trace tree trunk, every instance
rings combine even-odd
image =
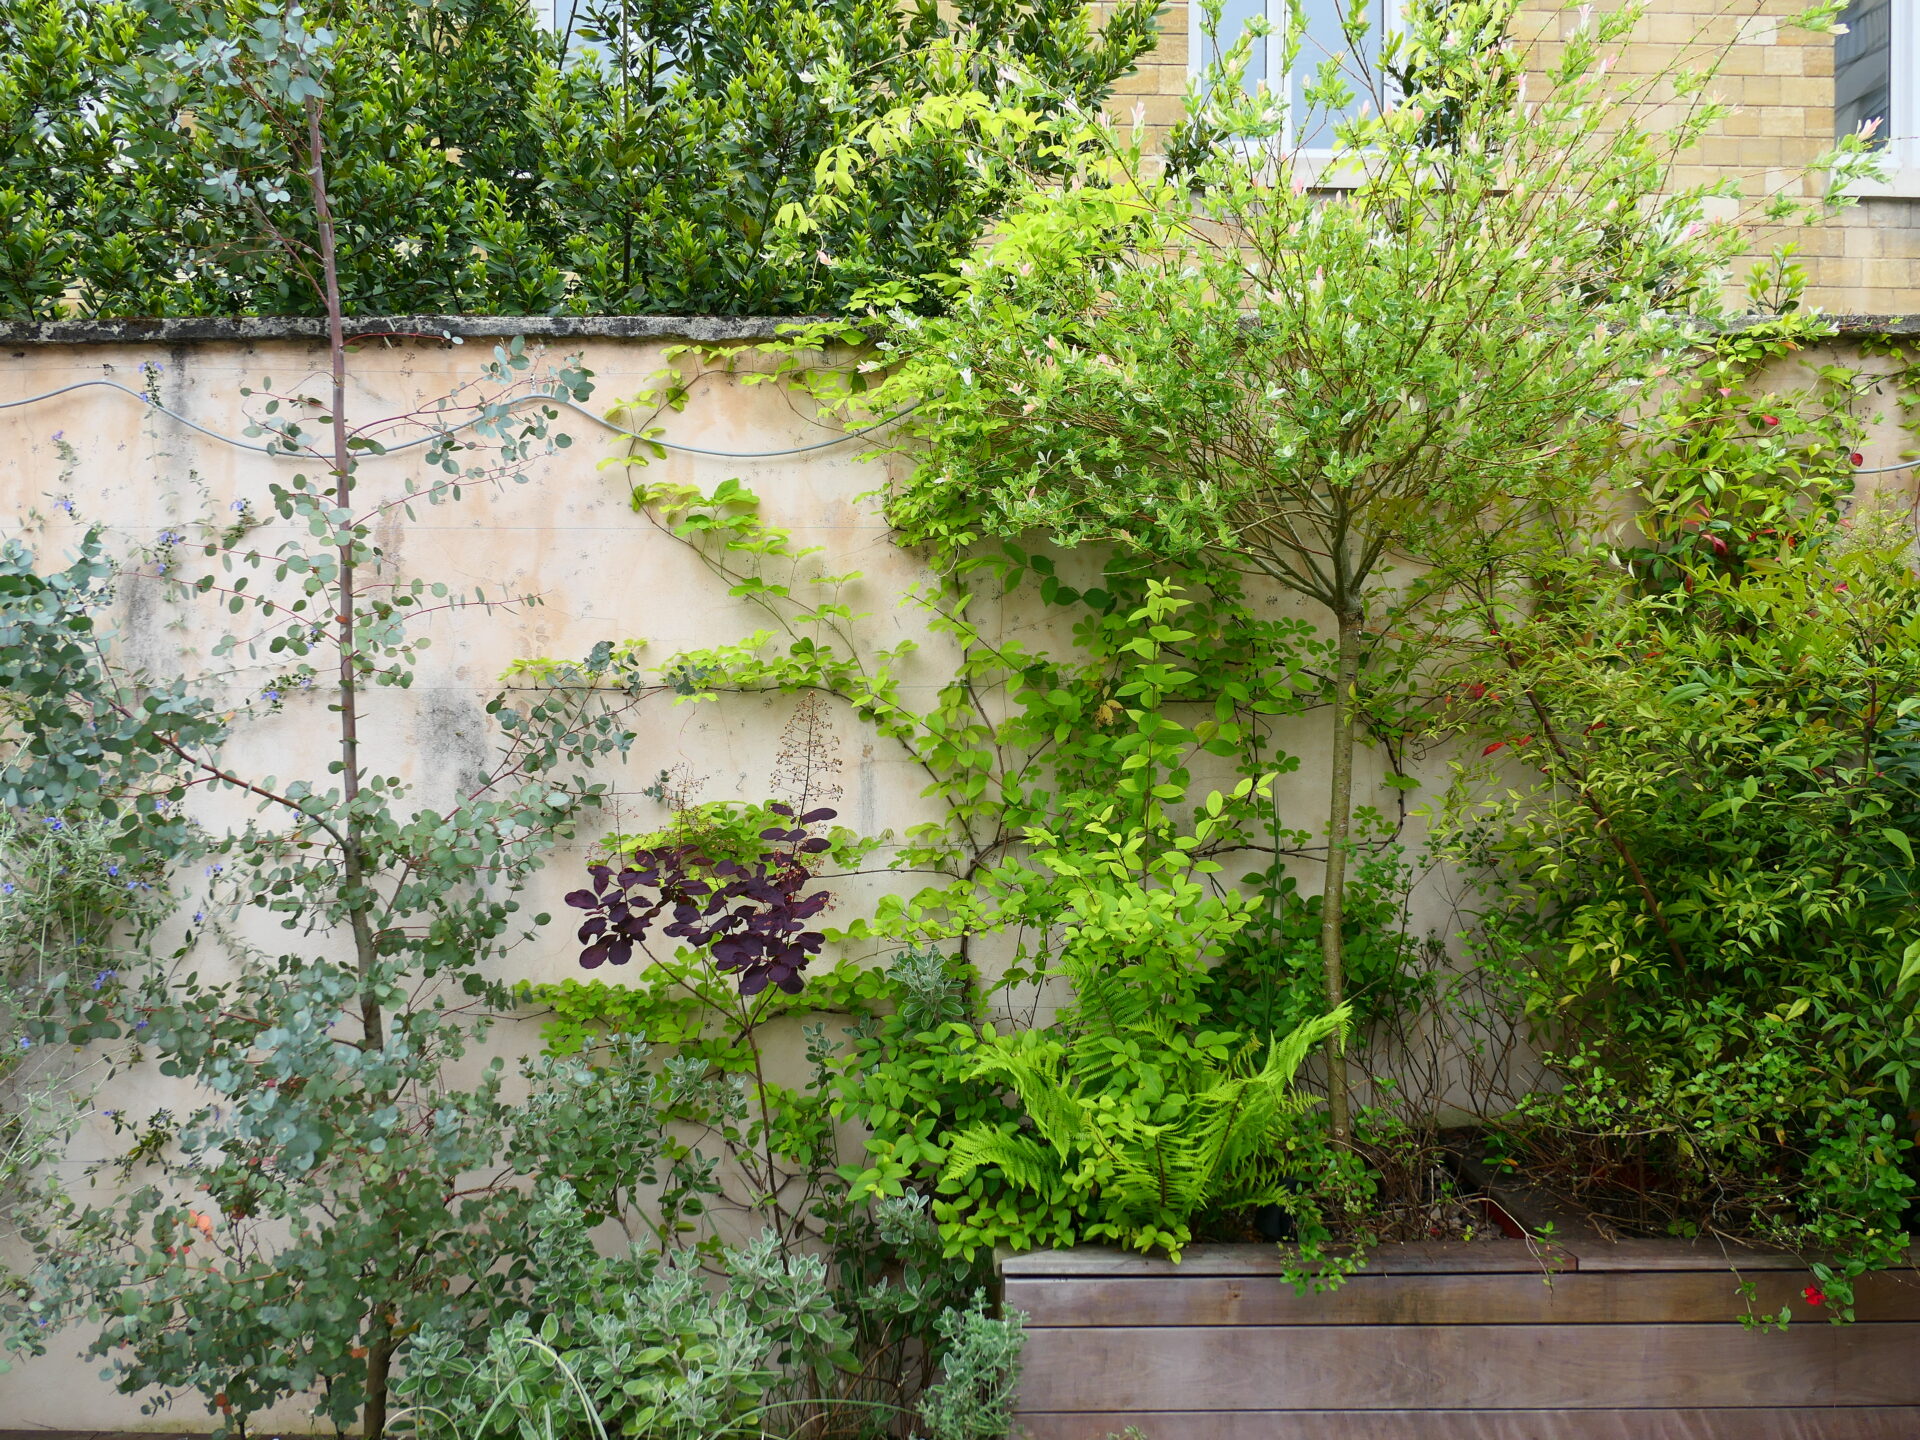
[[[1362,617],[1358,611],[1338,614],[1338,653],[1333,698],[1333,721],[1328,846],[1322,904],[1321,941],[1325,998],[1330,1013],[1344,1002],[1345,986],[1343,930],[1345,877],[1352,806],[1352,778],[1355,744],[1352,701],[1358,672]],[[1343,1035],[1336,1032],[1326,1040],[1327,1084],[1331,1130],[1336,1143],[1350,1138],[1350,1104]]]
[[[361,1440],[383,1440],[387,1423],[392,1359],[396,1348],[391,1321],[387,1318],[378,1318],[370,1331],[366,1367],[365,1397],[362,1414]]]
[[[330,367],[334,500],[344,538],[338,548],[336,639],[338,648],[339,734],[344,812],[342,870],[347,911],[359,975],[367,987],[360,996],[361,1046],[370,1051],[384,1047],[384,1013],[372,984],[377,956],[369,913],[362,821],[356,810],[360,787],[356,634],[357,541],[349,534],[354,465],[346,416],[347,359],[334,221],[327,192],[321,102],[315,97],[307,102],[310,172],[327,312]]]
[[[329,351],[333,494],[342,538],[337,550],[339,569],[334,620],[338,650],[339,741],[344,818],[341,828],[342,879],[358,974],[363,986],[359,1001],[362,1049],[372,1051],[385,1048],[384,1013],[374,984],[377,953],[371,922],[362,822],[357,810],[360,772],[356,619],[358,542],[352,533],[353,460],[346,414],[347,361],[334,220],[327,192],[321,102],[315,97],[307,102],[310,173],[325,293]],[[361,1440],[385,1440],[394,1342],[392,1315],[377,1315],[369,1333],[361,1423]]]

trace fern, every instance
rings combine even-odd
[[[1091,956],[1093,932],[1111,940],[1118,916],[1084,924],[1062,957],[1077,1000],[1053,1030],[990,1037],[976,1062],[975,1077],[1003,1083],[1021,1109],[1020,1121],[970,1126],[951,1140],[942,1179],[942,1191],[958,1195],[981,1170],[992,1169],[1017,1189],[1057,1203],[1064,1195],[1082,1217],[1081,1236],[1179,1256],[1199,1210],[1277,1203],[1287,1198],[1293,1178],[1284,1159],[1312,1102],[1294,1086],[1298,1071],[1313,1048],[1349,1023],[1348,1007],[1302,1024],[1264,1048],[1232,1032],[1204,1032],[1183,1021],[1186,995],[1202,974],[1199,966],[1158,960],[1099,964]]]

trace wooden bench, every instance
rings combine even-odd
[[[1734,1257],[1675,1241],[1572,1242],[1551,1248],[1504,1241],[1381,1247],[1364,1270],[1330,1293],[1301,1295],[1281,1277],[1281,1258],[1271,1246],[1194,1246],[1180,1264],[1093,1248],[1002,1257],[1006,1305],[1029,1316],[1020,1421],[1036,1440],[1098,1440],[1134,1425],[1150,1440],[1920,1440],[1920,1274],[1907,1269],[1862,1280],[1853,1326],[1831,1326],[1801,1295],[1812,1278],[1794,1257],[1751,1252]],[[1755,1285],[1754,1313],[1792,1307],[1787,1331],[1745,1329],[1742,1281]]]

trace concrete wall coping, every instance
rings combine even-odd
[[[709,343],[777,339],[783,328],[833,317],[625,316],[408,316],[350,318],[349,336],[373,339],[394,334],[432,339],[444,335],[467,339],[503,339],[518,335],[533,339],[582,340],[680,340]],[[193,342],[253,342],[325,339],[327,322],[321,317],[258,316],[252,317],[183,317],[159,319],[68,319],[34,322],[0,322],[0,347],[30,345],[175,344]],[[1879,335],[1920,336],[1920,314],[1836,314],[1828,316],[1840,337]]]
[[[776,339],[782,328],[831,317],[635,316],[432,316],[354,317],[347,320],[348,337],[499,339],[522,335],[530,339],[621,339],[720,342]],[[326,339],[327,325],[323,316],[212,316],[150,319],[72,319],[0,322],[0,345],[173,344],[187,342],[249,342]]]

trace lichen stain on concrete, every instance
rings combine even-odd
[[[434,685],[418,693],[411,737],[417,774],[424,790],[435,796],[465,796],[486,785],[492,756],[489,719],[483,707],[469,690],[453,685]]]

